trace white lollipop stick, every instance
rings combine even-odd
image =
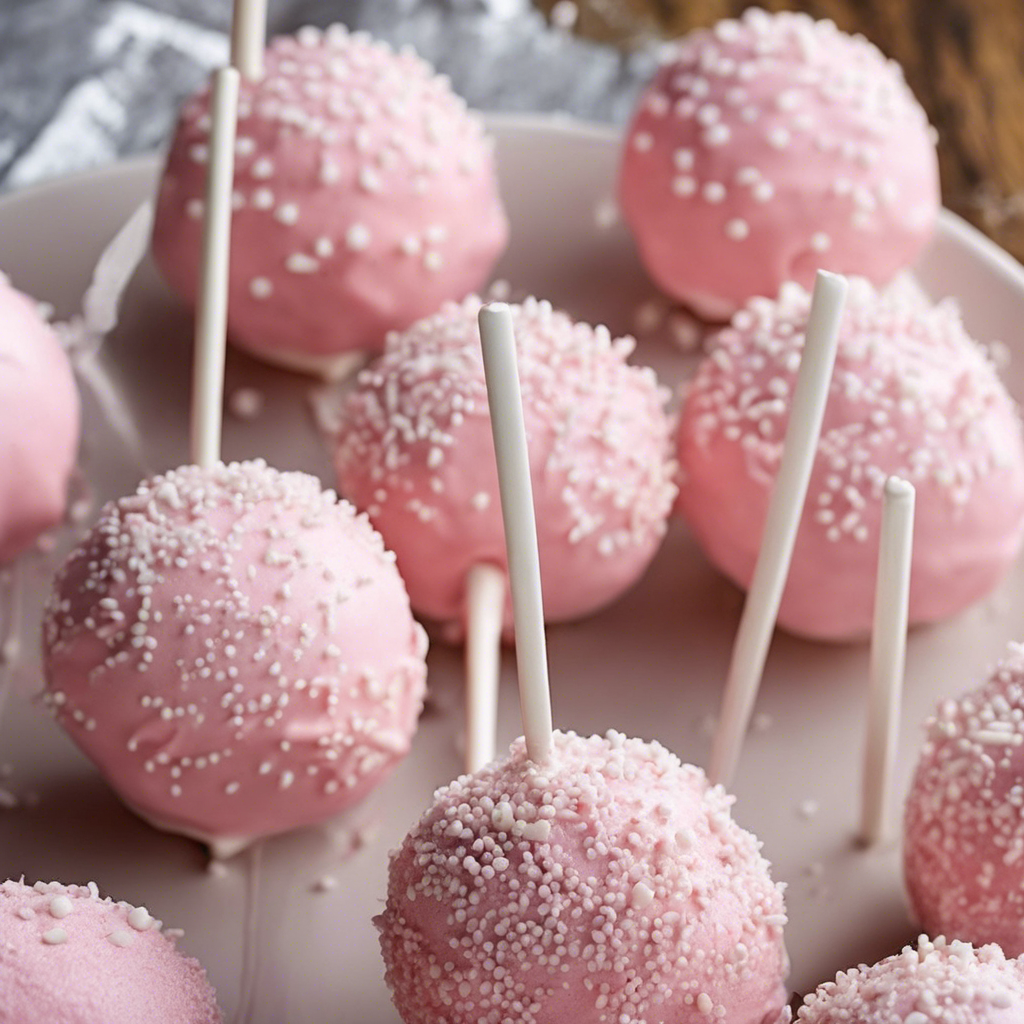
[[[862,782],[861,839],[867,844],[876,844],[886,838],[893,792],[892,777],[897,749],[906,648],[915,498],[914,485],[898,477],[888,477],[884,491],[872,638],[864,773]]]
[[[203,239],[196,313],[191,419],[191,461],[203,468],[210,468],[220,457],[228,292],[234,152],[240,73],[234,68],[224,68],[215,72],[213,83],[212,121],[205,203]]]
[[[231,39],[231,63],[246,79],[260,79],[263,75],[263,60],[266,43],[266,18],[267,0],[234,0]]]
[[[466,772],[475,772],[494,759],[500,660],[500,649],[506,590],[505,574],[503,570],[489,563],[472,567],[467,578],[466,697],[467,736],[466,741]]]
[[[816,279],[804,347],[778,474],[771,496],[757,561],[745,602],[734,646],[719,720],[712,749],[709,774],[713,783],[731,784],[760,683],[792,555],[818,441],[835,358],[839,328],[847,287],[846,278],[820,270]]]
[[[551,753],[552,721],[536,523],[524,420],[511,312],[505,303],[491,303],[480,309],[479,320],[484,366],[496,456],[512,598],[521,710],[528,756],[535,762],[545,762]]]

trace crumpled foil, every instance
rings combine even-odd
[[[0,188],[11,189],[158,148],[169,135],[178,106],[227,55],[226,29],[231,6],[228,0],[118,0],[100,4],[90,0],[6,0],[0,8]],[[631,53],[577,38],[552,24],[526,0],[270,0],[270,32],[290,32],[305,24],[325,25],[337,20],[398,45],[409,44],[450,78],[455,89],[476,109],[567,114],[580,119],[620,123],[628,117],[637,93],[654,69],[657,57],[654,45]]]

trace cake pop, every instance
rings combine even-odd
[[[394,52],[386,45],[337,25],[323,31],[310,27],[272,41],[265,54],[263,77],[242,79],[234,185],[234,217],[229,294],[229,334],[235,343],[265,360],[329,375],[340,374],[366,351],[380,351],[387,331],[404,327],[482,285],[506,242],[507,225],[498,193],[490,140],[445,80],[409,50]],[[206,90],[185,103],[172,143],[159,193],[153,243],[156,261],[175,290],[194,302],[210,129],[210,96]]]
[[[1024,791],[1024,648],[1015,644],[985,684],[956,700],[945,700],[926,724],[927,736],[906,803],[904,825],[904,872],[912,910],[925,929],[975,943],[997,942],[1009,957],[1024,954],[1024,826],[1021,815]]]
[[[433,805],[392,857],[386,907],[378,922],[388,985],[405,1024],[498,1022],[513,1018],[526,1024],[621,1022],[625,1024],[693,1024],[711,1019],[728,1024],[756,1024],[773,1020],[786,1001],[783,981],[788,968],[782,934],[785,917],[781,888],[773,883],[756,839],[730,819],[731,798],[659,745],[612,734],[587,738],[555,732],[552,757],[544,765],[532,761],[519,740],[507,758],[437,791]]]
[[[911,624],[932,621],[952,615],[992,590],[1017,555],[1024,527],[1024,450],[1018,413],[985,351],[969,337],[951,300],[932,305],[915,289],[898,284],[877,292],[866,280],[851,283],[823,427],[779,617],[780,625],[799,634],[833,640],[860,637],[869,633],[882,491],[887,476],[898,475],[915,485],[919,499],[909,612]],[[790,394],[802,351],[810,297],[793,283],[782,289],[778,300],[752,299],[712,341],[709,353],[686,390],[679,428],[680,509],[710,560],[742,587],[749,583],[789,414]]]
[[[901,69],[862,37],[843,34],[831,21],[815,21],[802,13],[748,9],[741,18],[692,32],[677,43],[640,100],[625,141],[618,183],[619,202],[648,270],[661,287],[708,319],[725,320],[752,296],[773,296],[791,279],[808,288],[819,268],[865,277],[881,286],[913,261],[931,235],[939,204],[938,169],[934,138],[925,114],[907,87]]]
[[[41,532],[58,524],[65,514],[69,480],[75,464],[79,438],[79,399],[71,367],[57,336],[31,299],[14,289],[6,277],[0,274],[0,319],[4,325],[0,335],[0,564],[8,562],[34,542]]]
[[[836,975],[835,981],[826,983],[806,997],[796,1016],[798,1024],[950,1024],[1016,1024],[1024,1013],[1024,966],[1018,961],[1008,960],[995,944],[976,949],[964,942],[921,936],[916,944],[872,966],[862,966]],[[788,1013],[780,1018],[780,1023],[789,1020]]]
[[[581,617],[610,602],[638,579],[659,546],[675,493],[670,421],[664,407],[667,396],[650,370],[627,365],[633,339],[612,339],[607,329],[575,322],[546,302],[531,299],[510,308],[516,334],[538,523],[545,608],[550,622]],[[493,444],[476,319],[482,303],[474,297],[419,322],[403,334],[390,336],[384,355],[361,374],[343,406],[336,456],[339,490],[367,513],[395,554],[415,611],[461,631],[467,611],[466,580],[475,564],[507,565]]]
[[[0,1023],[5,1024],[34,1024],[45,1021],[63,1024],[151,1024],[222,1024],[213,990],[200,963],[177,952],[174,942],[145,908],[101,898],[95,884],[65,886],[55,882],[30,885],[10,880],[0,883]]]
[[[425,636],[414,620],[394,560],[368,522],[307,474],[283,473],[256,461],[202,469],[192,465],[144,481],[134,494],[106,505],[92,531],[63,566],[47,605],[44,625],[45,703],[128,804],[157,826],[195,836],[226,854],[257,837],[322,820],[361,799],[407,752],[424,696]]]

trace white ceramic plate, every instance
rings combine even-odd
[[[760,725],[749,738],[738,779],[736,817],[761,837],[778,877],[788,882],[793,988],[802,992],[845,966],[891,953],[914,934],[904,910],[896,844],[866,853],[854,845],[867,648],[807,643],[779,634],[771,652],[759,707]],[[433,789],[460,772],[461,670],[459,653],[436,645],[429,658],[433,712],[424,717],[412,754],[392,779],[343,820],[272,840],[264,848],[256,927],[254,1024],[395,1024],[371,922],[385,891],[386,855],[428,803]],[[24,627],[26,653],[0,733],[0,765],[11,766],[0,784],[38,803],[0,812],[0,875],[98,883],[105,892],[140,904],[186,932],[182,947],[205,962],[229,1020],[237,1007],[242,965],[247,862],[244,857],[211,874],[204,851],[192,841],[157,833],[130,814],[29,696],[38,689],[38,609],[54,559],[35,558],[25,565],[32,595]],[[645,580],[614,607],[587,621],[549,631],[556,724],[579,731],[619,730],[662,741],[689,760],[704,763],[742,595],[712,572],[682,528],[676,526]],[[503,188],[513,227],[512,245],[498,272],[517,292],[546,296],[579,318],[607,323],[616,334],[633,331],[636,308],[654,297],[623,227],[600,228],[594,211],[611,195],[618,141],[610,131],[551,121],[494,118]],[[147,157],[9,197],[0,202],[0,265],[19,287],[55,305],[59,316],[75,312],[98,253],[137,203],[152,192],[159,163]],[[134,280],[106,360],[125,391],[147,444],[147,463],[156,470],[185,462],[190,322],[147,262]],[[901,794],[916,755],[920,723],[939,697],[973,686],[1024,622],[1024,565],[1018,565],[997,594],[953,621],[911,636],[900,772]],[[936,294],[956,293],[977,338],[1004,341],[1014,353],[1011,387],[1022,397],[1024,270],[963,222],[946,213],[919,269],[925,285]],[[255,422],[227,418],[224,454],[231,459],[261,455],[282,468],[306,468],[331,483],[330,464],[308,414],[309,380],[267,368],[233,352],[228,366],[228,390],[247,385],[265,392],[265,410]],[[99,500],[132,490],[140,473],[89,407],[83,468]],[[658,332],[642,336],[636,359],[651,363],[672,383],[687,373],[687,360]],[[504,745],[519,731],[512,663],[505,659],[499,742]]]

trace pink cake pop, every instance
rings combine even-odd
[[[900,68],[864,39],[841,33],[831,21],[813,21],[806,14],[748,9],[741,19],[720,21],[713,29],[695,31],[681,40],[642,97],[625,142],[618,187],[619,201],[649,272],[667,292],[709,319],[726,319],[751,296],[774,296],[789,279],[809,288],[818,268],[862,276],[882,285],[911,263],[930,236],[939,204],[938,169],[933,135],[924,113],[906,85]]]
[[[906,804],[904,826],[904,869],[911,905],[922,925],[930,932],[941,933],[977,943],[997,942],[1009,956],[1024,955],[1024,822],[1021,814],[1024,792],[1024,648],[1015,644],[988,681],[956,701],[944,701],[927,724],[927,737]]]
[[[0,1023],[5,1024],[101,1024],[221,1024],[214,992],[200,963],[177,952],[173,940],[161,931],[163,925],[142,908],[100,897],[95,884],[64,886],[54,882],[29,885],[16,881],[0,881]]]
[[[813,637],[839,639],[866,636],[870,630],[882,487],[891,474],[913,483],[918,495],[909,615],[912,623],[932,621],[954,614],[992,589],[1016,556],[1024,528],[1024,451],[1018,414],[984,351],[966,334],[956,306],[948,300],[932,306],[916,288],[897,284],[879,292],[862,280],[852,282],[820,441],[779,618],[784,628]],[[687,390],[679,428],[680,508],[712,563],[741,586],[749,584],[788,417],[789,397],[800,359],[810,297],[798,285],[788,285],[777,300],[753,299],[711,343],[711,350]]]
[[[507,226],[498,194],[490,141],[445,80],[409,51],[396,52],[338,24],[324,31],[304,27],[297,36],[274,39],[266,52],[263,78],[242,80],[236,153],[229,331],[236,344],[269,361],[332,375],[362,350],[380,350],[387,330],[402,328],[482,285],[506,242]],[[153,242],[155,258],[171,285],[191,302],[195,300],[210,122],[209,90],[186,102],[171,148],[159,196]]]
[[[964,942],[920,937],[916,947],[906,946],[902,952],[869,967],[864,965],[837,975],[835,981],[825,983],[807,997],[796,1015],[798,1024],[972,1024],[1017,1024],[1024,1016],[1024,963],[1007,959],[996,945],[987,945],[977,949]],[[789,1020],[788,1013],[780,1018],[780,1022]]]
[[[584,616],[612,600],[639,578],[660,544],[673,498],[670,423],[664,409],[665,397],[650,370],[627,365],[632,339],[612,340],[606,328],[577,323],[545,302],[530,299],[511,308],[516,333],[537,515],[545,608],[549,622]],[[367,513],[395,553],[416,612],[460,629],[464,621],[467,574],[473,566],[486,563],[507,567],[495,458],[476,320],[481,301],[474,297],[419,322],[403,334],[390,337],[384,356],[363,372],[344,405],[336,459],[340,491]]]
[[[549,763],[530,761],[522,740],[513,745],[508,758],[437,791],[435,802],[392,857],[386,909],[377,920],[389,986],[405,1024],[463,1024],[514,1019],[525,1024],[665,1024],[692,1024],[713,1020],[728,1024],[772,1022],[787,999],[783,984],[788,966],[782,935],[785,916],[781,887],[773,883],[756,839],[730,819],[731,798],[659,745],[617,735],[585,738],[556,731]]]
[[[304,473],[282,473],[259,462],[182,468],[142,483],[135,494],[107,505],[91,532],[61,570],[46,610],[44,633],[46,704],[128,804],[159,827],[195,836],[226,854],[257,837],[325,819],[363,797],[407,752],[424,696],[425,636],[413,619],[394,561],[366,520]]]
[[[76,462],[79,437],[79,399],[70,364],[52,328],[43,320],[34,301],[12,288],[6,277],[0,274],[0,405],[0,564],[9,561],[26,548],[45,530],[58,524],[65,514],[69,478]]]

